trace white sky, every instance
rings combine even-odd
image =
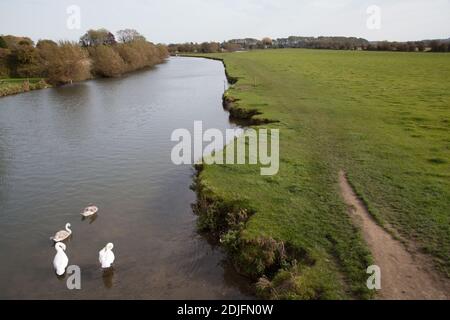
[[[185,42],[220,41],[236,38],[250,37],[261,38],[267,36],[274,38],[295,35],[309,36],[334,35],[363,37],[369,40],[396,40],[400,41],[450,37],[450,0],[263,0],[29,0],[0,0],[0,34],[10,34],[28,36],[35,40],[46,38],[57,40],[77,40],[87,29],[104,27],[113,32],[123,28],[135,28],[153,42]],[[378,5],[382,10],[380,30],[369,30],[366,25],[368,15],[365,10],[371,5]],[[78,5],[81,10],[81,30],[72,30],[67,27],[68,15],[65,10],[71,5]]]

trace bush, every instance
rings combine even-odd
[[[107,77],[115,77],[127,72],[153,66],[164,61],[168,56],[168,48],[163,45],[155,45],[147,41],[134,30],[124,30],[123,38],[126,42],[117,44],[112,34],[108,30],[101,29],[99,30],[91,30],[81,38],[80,43],[63,42],[57,43],[51,40],[41,40],[35,45],[30,38],[7,35],[0,37],[0,77],[43,78],[47,78],[49,83],[53,85],[59,85],[87,79],[91,77],[91,72],[98,76]]]
[[[10,76],[10,70],[8,64],[9,57],[10,53],[10,50],[0,48],[0,77],[5,78]]]
[[[155,45],[146,41],[140,40],[136,40],[134,41],[120,44],[114,47],[121,57],[125,63],[126,67],[126,71],[133,71],[147,67],[151,67],[164,61],[167,57],[169,53],[166,46],[160,45],[155,46]]]
[[[127,44],[121,44],[116,47],[117,52],[123,60],[125,64],[126,71],[133,71],[137,69],[142,67],[144,64],[144,57],[134,48]]]
[[[48,46],[46,50],[42,49],[41,54],[45,62],[47,75],[49,84],[60,85],[73,82],[85,80],[91,77],[90,70],[90,62],[88,58],[88,54],[86,50],[82,48],[77,44],[69,42],[62,42],[56,47]]]
[[[0,48],[5,49],[9,48],[8,47],[7,43],[6,42],[3,37],[0,37]]]
[[[124,61],[121,57],[112,47],[104,45],[89,48],[89,54],[92,60],[93,65],[92,66],[93,73],[98,76],[109,77],[116,77],[122,75],[126,70],[126,66]]]

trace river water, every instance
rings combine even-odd
[[[175,166],[170,157],[174,143],[169,139],[174,129],[183,128],[193,131],[193,121],[202,120],[204,129],[213,128],[224,130],[233,127],[221,105],[221,96],[224,90],[225,77],[222,64],[218,61],[190,58],[173,58],[153,69],[132,74],[122,78],[94,80],[60,88],[36,91],[0,99],[0,299],[249,299],[247,282],[235,273],[225,260],[223,252],[196,233],[196,219],[189,205],[195,201],[195,195],[189,188],[192,182],[193,169],[190,165]],[[68,222],[72,224],[73,236],[66,242],[69,265],[78,265],[81,270],[81,290],[68,290],[66,284],[67,276],[58,279],[53,270],[52,263],[55,252],[50,237]],[[114,242],[116,261],[113,270],[103,272],[98,263],[98,252],[109,242]],[[83,220],[79,213],[91,202],[101,208],[96,218]]]

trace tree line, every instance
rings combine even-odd
[[[8,35],[0,37],[0,77],[35,78],[45,78],[50,84],[59,85],[85,80],[94,77],[116,77],[125,73],[162,63],[169,55],[166,45],[156,45],[148,41],[140,34],[136,30],[130,29],[121,30],[117,32],[117,37],[106,29],[89,30],[81,37],[79,42],[43,40],[39,40],[36,44],[29,38]]]
[[[427,40],[419,41],[397,42],[388,42],[390,41],[374,42],[370,43],[365,49],[371,51],[390,51],[413,52],[450,52],[450,39],[446,40]]]
[[[287,38],[273,39],[267,37],[260,40],[251,38],[227,40],[221,43],[215,42],[170,44],[168,47],[170,54],[185,53],[206,53],[231,52],[245,50],[262,49],[295,48],[318,49],[351,50],[384,51],[424,52],[450,52],[450,39],[444,40],[427,40],[419,41],[397,42],[382,41],[380,42],[370,42],[366,39],[353,37],[300,37],[292,36]]]

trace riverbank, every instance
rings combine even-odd
[[[28,78],[5,78],[0,80],[0,98],[5,96],[14,95],[31,91],[36,90],[45,89],[55,87],[48,83],[42,78],[26,79]],[[152,68],[154,67],[146,67],[139,69],[124,73],[119,76],[109,78],[114,78],[123,77],[129,75],[134,72],[137,72]],[[91,77],[91,78],[76,82],[82,82],[87,81],[104,78],[108,77]],[[164,63],[168,60],[165,60],[159,64]]]
[[[365,286],[365,271],[363,266],[370,264],[371,258],[358,235],[350,239],[339,254],[345,255],[344,251],[352,249],[354,257],[347,255],[344,265],[325,250],[308,250],[292,238],[288,240],[274,236],[269,232],[249,232],[249,225],[260,217],[264,207],[269,206],[271,210],[289,210],[278,196],[271,193],[271,188],[279,187],[281,180],[279,176],[271,177],[260,177],[259,171],[247,165],[238,167],[217,165],[207,166],[196,166],[197,173],[193,186],[197,194],[197,201],[193,209],[199,215],[198,227],[201,232],[209,233],[225,248],[237,271],[253,280],[257,295],[262,298],[275,299],[322,299],[369,298],[373,296]],[[223,108],[230,112],[231,120],[256,130],[271,128],[283,128],[282,123],[275,117],[268,119],[262,109],[237,95],[237,91],[255,89],[259,86],[251,79],[246,79],[238,73],[227,68],[226,57],[204,56],[197,57],[223,61],[231,88],[223,95]],[[357,271],[349,275],[356,285],[347,286],[346,281],[341,273],[341,268],[351,268],[356,266]],[[271,228],[274,224],[275,215],[264,219],[265,226]],[[289,185],[289,198],[300,191],[296,185]],[[350,233],[356,233],[350,225],[346,224]],[[250,196],[239,195],[241,190],[246,194],[250,191]],[[265,200],[260,198],[262,194],[270,196]],[[330,234],[330,240],[340,236]],[[288,178],[284,175],[286,180],[292,180],[293,176]],[[232,180],[237,177],[241,182]],[[247,175],[243,180],[241,174]],[[300,235],[302,239],[307,235]]]
[[[45,82],[53,86],[58,86],[98,78],[115,78],[131,72],[147,69],[162,63],[168,58],[169,54],[166,46],[161,44],[155,44],[147,40],[135,30],[130,29],[120,30],[117,33],[119,41],[116,40],[114,34],[105,29],[94,30],[90,29],[81,37],[79,42],[61,41],[57,42],[47,39],[41,39],[36,43],[31,39],[27,37],[8,35],[1,35],[0,40],[2,44],[0,50],[0,77],[7,79],[0,91],[2,96],[24,92],[35,89],[46,87],[46,83],[42,82],[38,85],[27,79],[45,79]],[[22,86],[18,83],[22,81]]]
[[[224,60],[228,73],[238,80],[224,97],[242,109],[254,110],[265,118],[277,121],[252,128],[280,128],[280,173],[273,177],[260,177],[258,169],[251,166],[208,165],[200,167],[195,183],[198,199],[195,209],[199,216],[199,229],[215,235],[227,250],[239,271],[254,279],[261,297],[302,299],[371,298],[375,294],[366,288],[366,269],[374,262],[359,229],[351,221],[339,187],[339,171],[345,170],[354,189],[379,224],[396,232],[406,244],[414,243],[419,251],[429,254],[440,271],[444,273],[449,271],[450,220],[443,212],[448,212],[449,184],[443,168],[450,160],[444,145],[449,115],[445,107],[450,101],[448,85],[445,80],[450,74],[445,55],[428,56],[411,53],[385,53],[291,50],[205,55]],[[414,70],[405,67],[408,63],[417,66]],[[441,72],[429,74],[430,68]]]
[[[7,79],[0,79],[0,97],[22,93],[34,90],[49,88],[52,86],[46,83],[44,79],[20,79],[14,78],[16,79],[5,78]]]

